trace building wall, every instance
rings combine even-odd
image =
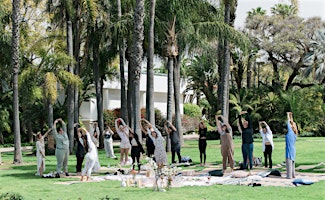
[[[110,81],[105,81],[103,87],[103,110],[110,109],[120,108],[120,84],[119,80],[114,80]],[[160,110],[164,116],[166,115],[167,109],[167,75],[154,75],[154,107]],[[80,109],[81,120],[85,122],[94,121],[98,120],[97,119],[96,97],[90,99],[90,101],[82,102]],[[145,109],[146,101],[146,74],[142,74],[140,81],[140,107]],[[186,80],[181,80],[180,87],[181,85],[180,103],[181,101],[181,114],[183,114],[183,93],[186,88]]]

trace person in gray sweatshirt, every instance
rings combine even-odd
[[[60,173],[62,168],[63,168],[66,176],[69,176],[68,171],[68,167],[69,147],[69,139],[67,133],[66,125],[64,121],[60,118],[54,121],[53,130],[53,132],[52,130],[56,143],[56,148],[55,153],[57,161],[57,165],[56,170],[57,172],[55,177],[58,178],[60,178]],[[57,126],[58,122],[60,122],[61,126]]]

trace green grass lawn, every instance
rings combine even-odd
[[[135,199],[172,199],[176,200],[183,199],[226,199],[230,198],[241,199],[260,199],[264,198],[273,199],[324,199],[325,193],[325,181],[318,182],[310,186],[290,187],[256,187],[221,185],[217,185],[206,187],[193,187],[173,188],[167,192],[153,192],[151,188],[124,188],[120,187],[120,182],[116,181],[107,181],[87,183],[80,183],[69,185],[59,185],[54,183],[68,180],[64,178],[58,179],[46,179],[35,176],[36,170],[36,157],[24,154],[23,160],[25,164],[17,165],[11,165],[13,158],[13,153],[2,153],[2,159],[3,163],[0,167],[0,194],[7,192],[13,192],[21,194],[24,198],[29,200],[40,199],[84,199],[105,199],[106,196],[112,199],[130,200]],[[296,166],[317,164],[321,162],[325,162],[325,138],[298,138],[296,145],[297,149]],[[219,141],[208,141],[207,154],[207,163],[217,164],[221,164],[220,146]],[[285,145],[284,138],[275,138],[275,148],[273,152],[273,161],[274,165],[285,161]],[[197,141],[186,141],[185,145],[182,149],[182,155],[191,157],[194,163],[199,163],[199,157]],[[100,161],[102,166],[107,166],[109,163],[112,167],[119,161],[106,158],[104,150],[99,150]],[[47,156],[46,167],[46,173],[55,170],[56,160],[54,156]],[[241,161],[240,140],[235,140],[235,161]],[[262,156],[260,140],[255,140],[254,147],[254,156]],[[75,168],[76,160],[74,155],[69,156],[69,172],[75,172]],[[203,169],[201,167],[191,167],[197,170]],[[116,155],[118,155],[118,147],[115,147]],[[170,162],[170,153],[168,156]],[[78,180],[76,179],[67,179],[70,180]]]

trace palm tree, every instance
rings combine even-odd
[[[147,73],[147,81],[146,102],[146,116],[148,120],[151,124],[155,124],[154,100],[154,69],[153,71],[154,66],[153,62],[154,52],[154,28],[155,12],[155,8],[156,0],[151,0],[150,3],[150,15],[149,32],[148,41],[149,45],[148,50]]]
[[[133,87],[133,102],[132,102],[134,106],[133,108],[133,112],[134,120],[133,118],[134,125],[133,130],[137,133],[141,142],[142,136],[141,132],[138,121],[139,122],[141,117],[140,112],[140,82],[141,68],[143,52],[143,48],[142,48],[144,37],[144,0],[136,0],[136,4],[134,12],[134,20],[133,35],[131,60],[132,69],[131,73],[133,74],[133,81],[132,79]]]
[[[128,114],[127,103],[126,84],[125,75],[124,71],[125,63],[125,40],[122,33],[120,33],[118,37],[121,40],[118,47],[119,47],[120,66],[120,72],[121,90],[121,116],[124,120],[124,121],[128,122]],[[122,13],[121,4],[121,0],[117,0],[118,19],[121,20]]]
[[[22,162],[21,141],[20,130],[19,111],[19,107],[18,86],[19,62],[20,59],[19,54],[19,38],[20,33],[19,28],[20,21],[19,23],[20,17],[20,0],[13,0],[12,7],[12,58],[13,80],[13,113],[14,129],[13,127],[14,133],[14,147],[15,145],[14,152],[14,164],[20,163]]]

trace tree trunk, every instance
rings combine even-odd
[[[32,124],[30,120],[28,120],[27,123],[27,139],[29,143],[33,143],[33,135]]]
[[[20,33],[19,29],[20,11],[20,0],[13,0],[12,7],[12,58],[13,80],[13,114],[14,128],[13,126],[14,134],[14,159],[13,163],[15,164],[22,163],[21,141],[20,129],[19,112],[19,101],[18,90],[19,92],[18,85],[19,63],[19,43]]]
[[[167,79],[168,83],[167,100],[167,120],[173,123],[172,121],[172,117],[173,111],[172,113],[173,95],[173,57],[169,56],[171,57],[168,57],[167,67],[168,71]],[[170,139],[169,134],[167,134],[166,149],[167,152],[170,152],[171,150],[171,143]]]
[[[173,83],[174,85],[174,93],[175,111],[175,124],[179,134],[179,140],[182,147],[184,144],[183,132],[181,120],[180,107],[180,71],[181,59],[181,55],[180,53],[177,57],[176,63],[174,63]]]
[[[296,68],[294,68],[293,71],[289,77],[286,85],[285,90],[288,90],[292,84],[292,83],[294,79],[298,74],[299,70]]]
[[[127,96],[127,100],[128,114],[128,122],[129,127],[134,128],[133,111],[133,93],[134,87],[132,80],[133,82],[133,77],[132,68],[134,65],[134,63],[132,59],[131,58],[128,67],[128,85]],[[130,51],[131,51],[130,49],[128,53],[129,55],[131,54]]]
[[[100,40],[98,36],[94,30],[93,43],[93,68],[95,87],[96,94],[97,110],[97,117],[98,125],[100,129],[100,137],[103,137],[103,105],[102,90],[100,73],[100,69],[99,50]],[[100,143],[100,148],[104,147],[103,146],[103,144],[101,141]]]
[[[70,154],[72,154],[74,146],[74,100],[75,99],[74,92],[74,87],[72,84],[68,84],[68,123],[67,130],[70,142],[69,145]],[[73,57],[73,41],[72,28],[72,24],[70,20],[68,20],[67,23],[67,51],[69,56]],[[68,67],[68,71],[73,74],[73,65],[71,62]]]
[[[125,63],[125,42],[124,38],[120,38],[121,40],[120,45],[119,43],[119,48],[120,66],[120,72],[121,90],[121,117],[126,123],[128,120],[128,114],[127,101],[126,86],[125,71],[124,73]],[[121,1],[119,0],[117,0],[118,14],[119,19],[120,19],[122,14],[121,7]]]
[[[131,60],[133,61],[134,65],[132,66],[133,80],[133,106],[134,104],[133,111],[133,117],[134,129],[135,133],[139,135],[139,141],[142,141],[142,136],[140,128],[139,123],[141,117],[140,108],[140,82],[141,68],[143,52],[143,48],[142,48],[144,37],[144,0],[136,0],[136,5],[134,13],[134,23],[133,36],[132,49]]]
[[[73,51],[75,63],[74,70],[74,74],[79,76],[80,72],[81,59],[79,58],[80,56],[81,30],[80,25],[81,27],[81,10],[80,1],[74,1],[74,7],[76,12],[75,15],[74,22],[72,25],[73,34],[74,42],[74,47]],[[78,87],[74,87],[74,123],[78,123],[79,121],[79,91]]]
[[[54,121],[53,112],[53,106],[50,101],[51,100],[47,100],[47,104],[48,116],[48,125],[49,129],[52,129]],[[51,131],[48,135],[48,149],[55,149],[54,143],[55,145],[55,140],[52,132]]]
[[[154,65],[153,61],[154,53],[154,28],[155,10],[155,6],[156,0],[151,0],[150,3],[150,19],[148,43],[149,43],[148,52],[147,74],[147,81],[146,102],[146,115],[147,119],[151,124],[155,125],[155,121],[154,102],[154,69],[153,71]]]
[[[222,95],[222,101],[221,108],[222,114],[228,121],[229,111],[229,83],[230,63],[230,49],[228,40],[225,37],[224,44],[223,54],[224,53],[223,71],[221,79],[221,82],[223,86]],[[230,22],[230,8],[231,10],[230,2],[226,1],[228,2],[225,2],[225,12],[224,19],[226,24],[229,24]]]

